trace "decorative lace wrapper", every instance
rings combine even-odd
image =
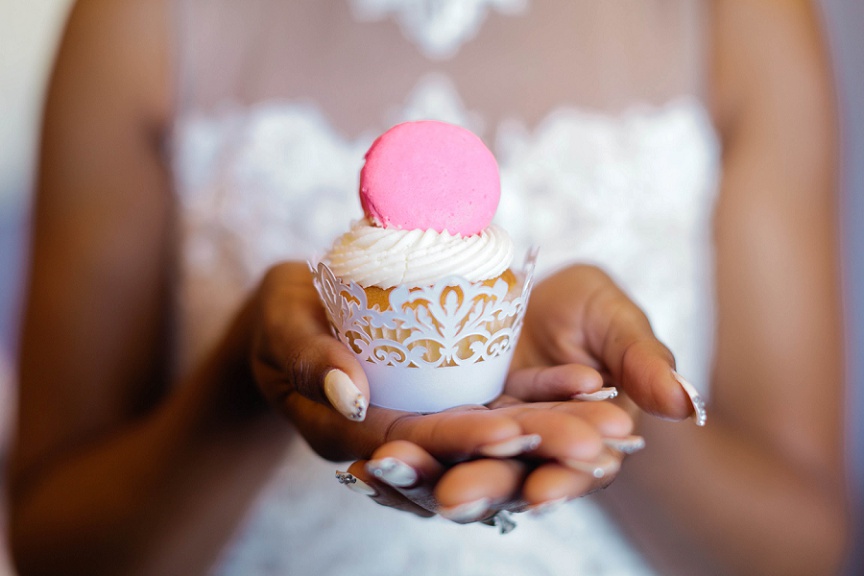
[[[315,286],[325,307],[334,335],[352,351],[361,363],[369,381],[372,404],[386,408],[418,412],[435,412],[466,404],[481,404],[491,401],[501,393],[521,328],[532,285],[536,251],[530,251],[522,272],[515,274],[516,282],[512,287],[501,277],[491,286],[455,276],[445,278],[428,287],[398,286],[388,293],[389,309],[381,310],[377,304],[369,306],[365,289],[360,285],[338,279],[324,263],[311,264]]]

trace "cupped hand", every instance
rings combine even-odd
[[[694,412],[698,423],[704,423],[704,408],[697,396],[693,400],[675,371],[674,357],[655,336],[645,315],[605,273],[595,267],[578,265],[562,270],[537,285],[531,298],[521,339],[507,384],[507,395],[489,406],[506,415],[502,408],[511,406],[521,412],[530,406],[547,422],[542,447],[522,457],[474,460],[467,463],[442,463],[418,447],[395,443],[377,449],[371,462],[356,462],[348,470],[375,489],[379,503],[424,514],[438,511],[462,521],[466,516],[485,517],[499,510],[518,511],[527,508],[544,508],[586,493],[611,482],[625,454],[640,449],[645,443],[639,436],[629,436],[630,430],[609,424],[625,421],[609,403],[587,402],[619,397],[619,402],[634,419],[640,409],[665,418],[681,419]],[[572,457],[571,451],[585,436],[556,433],[567,426],[548,414],[548,410],[567,405],[567,414],[594,428],[606,447],[592,462],[593,468]],[[389,483],[387,466],[416,470],[416,482],[406,487]],[[554,405],[548,402],[568,399],[584,402]]]
[[[629,436],[634,423],[631,414],[609,403],[559,401],[572,398],[598,399],[609,393],[603,382],[612,382],[635,394],[643,408],[672,418],[687,415],[676,403],[675,390],[669,391],[671,399],[651,400],[651,390],[666,392],[657,376],[659,365],[670,371],[673,357],[652,335],[643,314],[603,274],[592,268],[569,269],[536,286],[508,386],[508,393],[489,406],[471,406],[425,415],[368,407],[369,389],[364,372],[351,353],[332,336],[305,263],[287,263],[270,270],[258,294],[258,327],[252,353],[253,372],[263,395],[292,420],[309,444],[322,456],[333,460],[358,460],[350,469],[353,481],[366,482],[380,503],[422,514],[439,512],[461,523],[486,518],[498,510],[525,510],[577,497],[612,480],[624,452],[641,440]],[[392,485],[385,468],[391,464],[404,474],[413,469],[413,482]]]
[[[530,405],[502,398],[493,410],[485,406],[467,406],[427,415],[369,407],[369,386],[362,368],[347,348],[332,336],[308,268],[304,263],[293,262],[279,265],[270,270],[260,286],[256,302],[256,327],[251,356],[252,372],[263,396],[292,421],[310,445],[322,456],[334,460],[353,460],[367,458],[384,443],[395,440],[409,441],[443,462],[458,462],[478,457],[491,450],[536,437],[552,436],[553,430],[542,416],[543,404]],[[597,431],[575,424],[570,452],[561,457],[590,459],[602,449]],[[578,416],[569,413],[574,409],[566,404],[548,404],[552,418],[579,420]],[[550,443],[545,441],[541,453]]]
[[[465,523],[494,518],[499,511],[517,512],[545,509],[605,486],[614,479],[625,453],[641,448],[642,438],[632,435],[633,421],[627,411],[612,403],[571,401],[525,403],[512,397],[503,396],[488,408],[494,414],[511,418],[520,424],[523,434],[511,440],[479,447],[478,453],[466,462],[442,459],[413,442],[392,441],[376,449],[369,460],[356,461],[347,469],[351,481],[359,480],[369,487],[368,494],[380,504],[426,516],[438,513],[456,522]]]
[[[675,360],[668,348],[657,339],[644,312],[598,267],[574,264],[549,277],[535,287],[526,315],[521,338],[514,357],[508,391],[525,400],[571,397],[591,398],[604,395],[601,385],[623,391],[639,408],[650,414],[672,420],[680,420],[692,415],[700,425],[705,422],[704,406],[694,389],[675,372]]]

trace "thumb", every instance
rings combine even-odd
[[[290,372],[289,379],[293,384],[294,391],[312,400],[329,404],[345,417],[353,421],[364,421],[369,403],[370,395],[367,379],[359,363],[350,351],[341,342],[329,335],[321,334],[306,340],[303,346],[296,348],[289,360]]]
[[[589,329],[592,323],[592,315],[597,314],[604,319],[593,323],[603,327],[588,335],[589,344],[603,361],[615,379],[635,403],[651,414],[677,420],[685,418],[691,414],[698,425],[704,425],[706,419],[704,403],[695,388],[682,378],[675,370],[675,360],[668,348],[656,338],[644,313],[630,300],[622,296],[608,302],[608,311],[590,310],[586,315]],[[604,305],[602,298],[596,298],[597,307],[601,309]]]
[[[370,397],[368,381],[358,361],[342,343],[327,333],[293,339],[281,346],[283,354],[263,353],[259,352],[253,360],[253,371],[260,390],[271,404],[288,413],[286,404],[290,396],[295,393],[319,403],[332,406],[347,419],[360,422],[365,419]]]
[[[344,416],[353,421],[364,421],[369,403],[369,385],[361,366],[349,349],[332,335],[322,306],[312,283],[308,267],[302,263],[284,263],[271,269],[265,277],[258,294],[258,328],[253,348],[252,361],[255,378],[263,394],[273,404],[287,413],[286,401],[295,393],[322,404],[331,405]]]

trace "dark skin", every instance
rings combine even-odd
[[[325,371],[338,366],[366,393],[366,380],[353,358],[329,335],[303,263],[288,263],[273,269],[239,309],[220,342],[181,383],[169,379],[175,207],[161,145],[173,111],[163,2],[85,0],[73,10],[52,80],[45,109],[30,286],[22,344],[20,418],[10,478],[10,537],[15,561],[23,573],[106,574],[202,573],[211,564],[298,430],[323,457],[359,461],[350,469],[379,489],[378,501],[421,514],[488,496],[496,509],[515,509],[576,497],[604,484],[561,463],[576,457],[589,461],[605,451],[603,438],[628,436],[635,424],[633,406],[557,401],[610,383],[618,385],[644,411],[670,419],[684,419],[692,410],[670,372],[674,359],[653,336],[643,315],[600,270],[576,265],[536,286],[507,393],[493,408],[473,407],[425,417],[370,408],[364,423],[350,422],[326,404],[321,391]],[[650,534],[669,524],[683,528],[671,548],[692,550],[700,566],[715,565],[725,574],[831,574],[840,561],[845,532],[841,450],[842,347],[833,220],[834,129],[824,52],[808,3],[795,0],[718,1],[713,3],[716,51],[711,97],[724,148],[724,175],[716,224],[718,320],[717,350],[710,421],[706,430],[640,418],[651,454],[635,459],[612,489],[627,497],[627,521]],[[396,456],[421,472],[420,485],[398,491],[369,478],[362,461]],[[527,434],[541,435],[540,465],[527,468],[520,459],[478,458],[484,447]]]

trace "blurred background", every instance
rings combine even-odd
[[[0,472],[6,459],[6,447],[9,431],[10,406],[13,402],[11,380],[11,358],[14,353],[14,330],[20,310],[20,281],[24,264],[23,249],[42,97],[58,35],[72,0],[0,0]],[[0,576],[12,575],[4,545],[5,522],[0,522]]]
[[[19,270],[21,263],[19,246],[22,227],[22,217],[26,210],[29,197],[42,97],[58,35],[71,0],[0,0],[0,109],[2,116],[0,123],[0,236],[2,271],[0,278],[0,293],[4,297],[0,314],[1,336],[4,347],[11,346],[10,326],[18,310],[13,302],[16,297],[15,273],[7,274],[9,270]]]

